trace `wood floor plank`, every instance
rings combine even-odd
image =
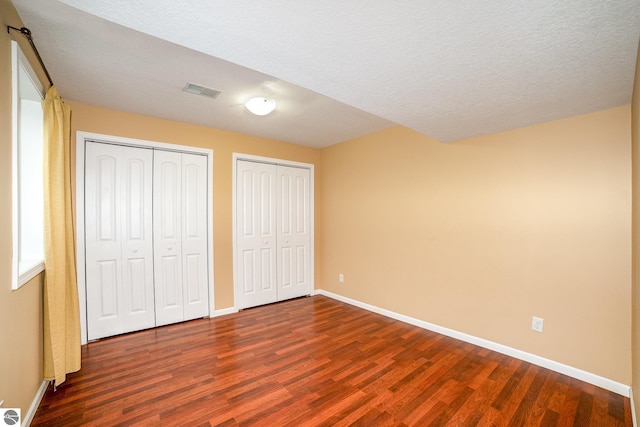
[[[548,374],[547,370],[540,370],[536,375],[519,404],[513,416],[509,422],[509,426],[516,427],[523,427],[534,410],[534,405],[542,388]]]
[[[522,402],[525,395],[532,383],[536,375],[539,368],[524,361],[514,375],[509,380],[501,392],[496,400],[500,402],[500,406],[496,407],[495,400],[492,405],[497,411],[497,413],[490,423],[486,424],[481,423],[478,425],[509,425],[510,422],[515,412]],[[513,386],[515,378],[519,378],[519,381]],[[503,392],[508,389],[508,398]]]
[[[82,349],[83,367],[56,391],[48,389],[33,420],[33,426],[356,426],[594,426],[598,425],[631,426],[629,399],[523,361],[378,315],[325,297],[315,296],[256,308],[212,319],[202,319],[92,342]]]
[[[527,427],[536,427],[542,425],[543,420],[546,412],[546,409],[550,401],[554,391],[554,387],[557,382],[558,373],[545,370],[541,370],[545,374],[545,379],[537,398],[535,400],[529,416],[524,425]]]

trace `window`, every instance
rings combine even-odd
[[[16,42],[11,41],[12,79],[12,223],[13,227],[12,290],[18,288],[44,270],[43,231],[43,119],[42,104],[44,89],[29,63]]]

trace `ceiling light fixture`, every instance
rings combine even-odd
[[[262,97],[255,97],[248,100],[245,105],[248,110],[253,114],[261,116],[266,115],[270,113],[275,109],[276,105],[275,101]]]

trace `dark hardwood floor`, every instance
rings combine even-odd
[[[83,348],[83,369],[69,377],[55,393],[49,388],[31,425],[64,426],[86,425],[97,426],[216,426],[254,425],[265,426],[607,426],[631,426],[629,399],[532,364],[406,324],[321,296],[314,296],[256,308],[212,319],[203,319],[125,335],[91,343]]]

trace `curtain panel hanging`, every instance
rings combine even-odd
[[[70,160],[71,110],[63,101],[54,85],[48,89],[43,105],[44,127],[43,143],[44,183],[44,215],[45,277],[43,301],[44,305],[44,375],[46,380],[53,380],[56,387],[65,381],[67,373],[78,371],[81,365],[81,347],[79,310],[76,277],[75,249],[71,191],[71,167]]]

